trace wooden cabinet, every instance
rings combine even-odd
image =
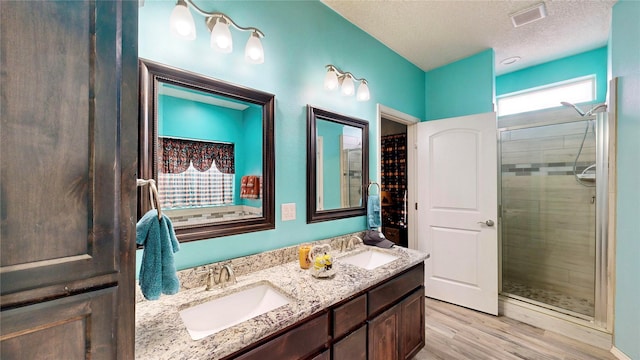
[[[367,325],[365,324],[341,340],[334,343],[332,350],[333,356],[333,360],[367,360]]]
[[[424,284],[424,264],[420,266],[416,266],[408,270],[401,275],[391,279],[379,285],[368,291],[368,313],[369,317],[373,316],[382,310],[406,296]]]
[[[407,360],[413,358],[425,345],[425,298],[424,289],[420,288],[400,303],[400,318],[399,341],[400,360]]]
[[[279,359],[346,360],[409,360],[425,345],[424,276],[424,264],[421,263],[398,275],[357,294],[333,306],[321,314],[302,320],[288,329],[282,331],[225,358],[245,360]]]
[[[408,246],[408,233],[407,228],[403,226],[399,226],[383,222],[382,231],[386,238],[391,241],[401,246]],[[383,210],[385,209],[383,206]]]
[[[134,358],[135,186],[137,148],[137,3],[132,1],[88,1],[5,1],[0,8],[1,104],[2,131],[0,136],[2,219],[0,248],[1,358],[130,359]]]
[[[369,324],[369,334],[368,359],[373,360],[397,360],[399,355],[399,343],[400,315],[399,306],[396,305],[373,319]]]
[[[334,343],[332,347],[332,352],[333,360],[367,360],[367,327],[366,323],[367,317],[367,293],[361,293],[349,300],[333,307],[331,311],[333,323],[333,329],[332,336]]]
[[[425,344],[425,335],[424,288],[419,288],[398,304],[387,310],[370,321],[369,326],[369,359],[373,360],[377,359],[384,360],[398,359],[403,360],[411,359]]]
[[[16,308],[2,312],[2,359],[82,359],[89,356],[88,350],[91,354],[91,358],[102,359],[116,359],[116,348],[112,343],[112,333],[116,326],[115,315],[113,306],[116,302],[117,292],[115,286],[104,289]]]
[[[237,357],[233,355],[228,358],[242,360],[253,360],[276,359],[284,360],[291,359],[305,359],[318,351],[326,347],[330,340],[329,319],[328,313],[325,313],[312,319],[306,319],[293,328],[282,333],[249,351]]]
[[[424,297],[424,264],[422,263],[399,275],[380,284],[367,291],[368,319],[368,354],[367,359],[373,360],[378,359],[382,360],[409,359],[425,346]]]
[[[324,351],[320,354],[312,358],[312,360],[330,360],[330,352],[331,351],[328,350]]]
[[[392,241],[397,244],[400,244],[400,230],[397,228],[392,227],[388,226],[384,226],[383,228],[383,232],[385,236],[388,240]]]
[[[366,300],[367,298],[366,294],[362,294],[341,305],[334,307],[332,311],[333,317],[333,336],[336,340],[365,322],[367,318],[367,304]]]

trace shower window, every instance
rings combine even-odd
[[[498,116],[503,116],[531,111],[557,107],[561,105],[558,99],[575,104],[594,101],[596,98],[596,80],[595,75],[590,75],[565,81],[500,96],[497,100]]]
[[[512,297],[533,301],[563,312],[580,317],[593,318],[595,310],[596,278],[596,198],[595,177],[579,176],[596,163],[596,143],[594,119],[573,122],[500,131],[502,235],[502,293]]]

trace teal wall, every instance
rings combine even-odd
[[[265,64],[259,65],[244,64],[242,51],[247,35],[233,31],[235,51],[228,55],[218,54],[209,48],[207,31],[201,17],[195,15],[198,38],[192,42],[171,38],[167,21],[175,3],[168,1],[146,0],[139,13],[139,56],[145,58],[276,94],[276,230],[266,231],[182,244],[180,252],[176,254],[176,263],[179,269],[365,229],[364,217],[306,225],[305,221],[306,103],[370,121],[370,138],[377,138],[375,103],[379,103],[422,119],[434,119],[493,111],[494,96],[591,73],[596,68],[598,101],[604,101],[607,57],[609,53],[612,75],[620,78],[618,110],[618,138],[617,217],[615,346],[633,359],[640,359],[640,285],[637,278],[640,273],[640,190],[640,141],[640,49],[639,34],[640,2],[621,0],[613,8],[612,32],[609,48],[603,48],[494,78],[494,50],[490,50],[425,73],[317,1],[256,1],[226,2],[199,0],[204,10],[225,12],[241,25],[255,26],[264,31]],[[369,80],[372,99],[364,104],[322,89],[325,64],[332,64]],[[291,202],[297,204],[296,221],[280,222],[280,204]],[[376,155],[373,146],[370,150],[370,163],[375,164]],[[376,178],[375,166],[371,166],[369,177]],[[138,264],[142,254],[138,251]]]
[[[236,143],[240,136],[243,125],[243,115],[241,111],[169,96],[161,95],[158,114],[159,126],[158,131],[160,135],[167,136],[173,136],[194,139],[231,142]]]
[[[493,111],[493,106],[495,98],[495,77],[494,54],[493,48],[469,57],[427,72],[425,79],[425,119],[430,120],[484,113]]]
[[[424,118],[425,73],[318,1],[222,1],[198,0],[197,4],[205,11],[219,11],[228,15],[241,26],[254,26],[262,30],[266,36],[263,40],[265,63],[258,65],[245,64],[243,51],[248,35],[231,29],[235,50],[229,54],[220,54],[210,48],[208,32],[201,16],[195,14],[197,37],[195,41],[185,41],[171,37],[168,22],[175,1],[146,0],[139,10],[139,57],[148,59],[244,86],[276,94],[275,119],[276,229],[181,244],[181,250],[175,255],[176,267],[180,269],[357,231],[365,230],[365,216],[306,225],[306,104],[370,121],[370,138],[378,138],[376,103],[380,103],[419,118]],[[369,102],[357,102],[354,97],[343,97],[337,92],[328,92],[322,87],[328,63],[368,80],[371,96]],[[296,220],[281,222],[281,203],[296,203]],[[369,162],[374,164],[377,155],[375,146],[371,146]],[[376,179],[376,167],[372,166],[368,177]],[[139,265],[142,251],[137,251]]]
[[[496,95],[498,96],[523,90],[550,84],[575,78],[590,75],[596,75],[596,102],[605,102],[608,85],[607,74],[607,46],[600,48],[531,67],[499,76],[496,79]]]
[[[235,181],[234,204],[241,204],[253,206],[260,206],[262,200],[252,200],[240,199],[240,187],[241,177],[245,175],[262,175],[261,160],[262,156],[261,107],[250,103],[248,108],[242,111],[165,95],[161,95],[158,104],[158,135],[163,136],[234,143],[235,157]]]
[[[617,109],[618,114],[617,145],[617,186],[616,235],[616,276],[614,345],[632,359],[640,359],[640,140],[640,20],[640,2],[635,1],[621,0],[613,6],[612,31],[610,39],[612,77],[619,77]]]

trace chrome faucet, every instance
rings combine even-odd
[[[352,237],[342,243],[342,247],[341,251],[350,250],[354,249],[358,244],[362,243],[362,240],[357,236],[352,236]]]
[[[205,290],[208,291],[213,290],[215,287],[215,279],[214,275],[213,270],[212,268],[209,268],[207,274],[206,282],[206,286]]]
[[[233,281],[234,285],[237,281],[231,265],[232,264],[226,264],[224,265],[223,265],[218,276],[217,283],[221,285],[221,287],[225,287],[229,282]],[[225,269],[227,273],[227,276],[224,282],[222,276]]]
[[[216,285],[219,283],[220,287],[224,287],[230,282],[237,283],[236,277],[231,265],[232,264],[226,264],[221,267],[218,273],[213,267],[207,270],[206,282],[206,286],[205,290],[210,291],[216,289]],[[223,278],[223,272],[226,270],[227,275],[226,278]]]

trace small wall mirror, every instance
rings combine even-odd
[[[366,202],[365,191],[368,180],[368,132],[368,122],[317,108],[307,105],[307,222],[309,223],[366,215]]]
[[[172,221],[178,239],[183,242],[275,228],[274,95],[236,85],[147,60],[140,59],[140,85],[139,178],[156,179],[161,209]],[[147,192],[138,190],[138,218],[152,207]]]

